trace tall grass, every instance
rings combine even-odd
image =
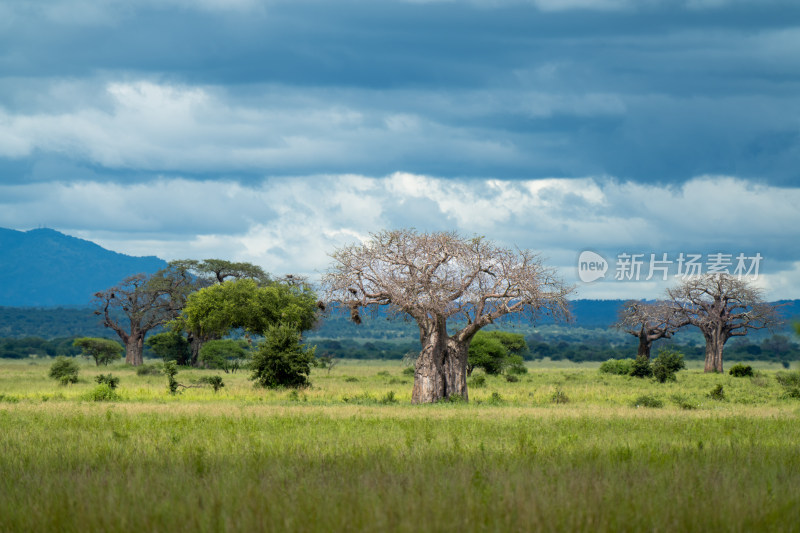
[[[39,378],[47,366],[19,365],[0,369],[0,531],[491,531],[709,531],[797,531],[800,526],[800,429],[798,401],[779,398],[778,385],[681,372],[677,383],[665,385],[578,369],[543,371],[514,384],[489,376],[486,388],[473,391],[471,404],[408,406],[409,384],[389,383],[401,378],[400,366],[348,365],[311,376],[315,387],[297,392],[254,390],[245,375],[225,376],[226,386],[216,395],[209,389],[192,389],[175,397],[168,395],[164,376],[139,377],[123,367],[115,367],[122,402],[86,402],[85,392],[94,386],[87,366],[78,385],[63,387]],[[715,383],[723,383],[729,400],[686,411],[668,400],[676,391],[699,402]],[[636,409],[631,402],[643,393],[666,399],[664,408]],[[549,399],[557,388],[570,397],[568,404],[553,404]],[[379,398],[394,389],[401,403],[382,404]],[[186,370],[178,376],[188,380],[210,373]],[[503,403],[488,402],[493,392],[503,396]]]

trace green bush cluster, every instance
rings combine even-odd
[[[606,373],[616,375],[630,375],[634,361],[631,359],[609,359],[601,364],[599,370],[602,373]]]
[[[49,373],[49,377],[58,381],[62,385],[66,385],[78,382],[79,366],[73,360],[63,356],[58,356],[50,368]]]
[[[777,372],[776,379],[784,390],[784,396],[790,398],[800,398],[800,371],[793,372]]]
[[[107,385],[109,389],[115,390],[118,385],[120,380],[119,377],[116,377],[111,374],[105,375],[101,374],[97,376],[96,375],[95,380],[98,384],[103,385],[103,384]]]
[[[653,377],[656,381],[663,383],[676,380],[675,374],[680,370],[686,368],[683,354],[675,350],[667,348],[663,348],[658,351],[658,356],[652,362],[643,354],[634,359],[610,359],[601,364],[599,372],[617,375],[628,375],[633,377],[646,378]]]
[[[663,407],[663,401],[651,395],[642,395],[635,399],[632,405],[635,407],[658,408]]]
[[[729,370],[729,374],[734,377],[753,377],[754,375],[753,368],[749,365],[744,365],[740,363],[732,366]]]

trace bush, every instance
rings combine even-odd
[[[790,398],[800,398],[800,372],[778,372],[776,375],[776,379],[783,388],[784,390],[784,396]]]
[[[753,377],[754,375],[752,367],[750,365],[736,364],[729,369],[729,374],[734,377]]]
[[[695,409],[698,405],[693,404],[688,397],[680,394],[672,394],[671,399],[676,405],[682,409],[687,410],[691,410]]]
[[[519,377],[517,375],[511,374],[506,374],[505,377],[506,381],[512,383],[517,382],[519,381]]]
[[[631,376],[640,378],[651,377],[653,373],[651,365],[649,359],[643,355],[639,355],[633,362],[631,368],[630,374]]]
[[[120,379],[118,377],[114,377],[111,373],[107,375],[101,374],[95,377],[95,381],[99,384],[103,384],[107,385],[110,389],[115,390],[119,383]]]
[[[246,364],[249,354],[249,346],[245,340],[222,339],[224,340],[212,340],[204,343],[199,352],[199,359],[207,368],[223,370],[226,373],[234,373]]]
[[[486,383],[486,378],[484,374],[480,374],[471,377],[468,383],[468,385],[472,387],[479,388],[485,387]]]
[[[609,359],[601,364],[599,370],[600,373],[606,373],[616,375],[630,375],[634,361],[633,359]]]
[[[651,367],[654,378],[659,382],[663,383],[676,380],[675,373],[680,370],[685,368],[684,355],[678,351],[666,348],[660,349],[657,357],[653,362]]]
[[[175,378],[178,372],[177,364],[173,361],[169,361],[164,364],[163,369],[164,373],[167,377],[168,381],[168,389],[170,393],[174,395],[178,392],[178,386],[180,385]]]
[[[380,399],[380,403],[385,405],[397,403],[398,401],[395,396],[395,395],[394,391],[389,391]]]
[[[718,384],[708,393],[708,397],[714,400],[721,401],[726,399],[723,385]]]
[[[136,372],[137,376],[156,375],[160,375],[162,372],[162,365],[156,364],[146,365],[148,364],[144,364],[136,367]]]
[[[415,374],[415,368],[413,367],[407,367],[402,370],[402,374],[406,376],[413,377]]]
[[[633,403],[633,407],[659,408],[663,407],[663,401],[651,395],[642,395],[635,399]]]
[[[191,347],[189,341],[180,333],[176,331],[167,331],[150,336],[145,343],[155,354],[162,358],[164,362],[174,361],[181,365],[187,365],[191,364]]]
[[[86,397],[91,401],[115,401],[119,399],[119,396],[115,390],[106,383],[102,383],[90,391]]]
[[[284,323],[269,327],[263,340],[253,358],[251,366],[253,372],[251,377],[258,385],[269,388],[308,386],[308,379],[314,359],[314,348],[308,349],[303,346],[300,341],[300,332]]]
[[[78,382],[79,367],[73,360],[63,356],[59,356],[51,366],[49,372],[49,377],[58,380],[60,384],[65,385]]]
[[[551,402],[557,404],[564,404],[569,402],[569,398],[567,396],[561,389],[557,388],[551,397]]]
[[[222,377],[218,375],[213,376],[204,376],[200,378],[199,382],[210,385],[213,389],[215,393],[225,386]]]

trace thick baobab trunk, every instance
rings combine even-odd
[[[446,332],[438,331],[432,331],[426,338],[422,338],[422,347],[415,368],[414,385],[412,393],[412,404],[437,402],[445,397],[444,363],[446,348]]]
[[[126,357],[125,362],[134,366],[139,366],[143,364],[143,352],[144,334],[137,333],[129,336],[126,342]]]
[[[637,353],[637,357],[644,356],[648,361],[650,358],[651,347],[652,341],[647,340],[647,334],[640,334],[638,338],[639,338],[639,344]]]
[[[467,377],[467,363],[468,357],[469,341],[463,341],[459,342],[451,338],[447,339],[444,363],[445,397],[449,398],[454,396],[458,396],[462,397],[464,401],[468,401],[468,395],[466,379]]]
[[[723,373],[723,350],[725,339],[721,335],[717,335],[713,333],[704,335],[706,342],[706,349],[704,370],[706,373],[711,372]]]

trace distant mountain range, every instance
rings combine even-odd
[[[95,293],[115,285],[128,276],[140,273],[152,273],[166,266],[167,262],[156,257],[133,257],[108,250],[90,241],[72,237],[51,229],[36,229],[25,232],[0,228],[0,306],[24,307],[88,306]]]

